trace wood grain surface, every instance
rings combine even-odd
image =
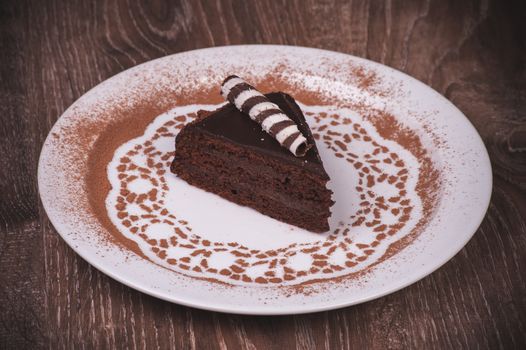
[[[215,1],[124,1],[21,1],[0,1],[0,348],[104,349],[109,348],[144,349],[312,349],[458,348],[511,349],[526,348],[526,1],[398,1],[394,0],[346,1]],[[64,110],[90,88],[122,70],[157,57],[203,47],[250,43],[270,43],[317,47],[365,57],[402,70],[435,88],[464,112],[482,136],[490,154],[494,173],[494,189],[489,211],[481,227],[464,249],[441,269],[417,283],[394,294],[364,304],[333,311],[299,316],[257,317],[213,313],[170,304],[128,288],[103,275],[77,256],[61,239],[48,220],[39,201],[36,179],[38,155],[47,133]]]

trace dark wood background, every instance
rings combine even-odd
[[[141,348],[301,349],[320,348],[447,348],[526,348],[526,1],[398,1],[394,0],[378,1],[204,1],[5,1],[0,4],[0,348]],[[402,70],[435,88],[464,112],[482,135],[491,157],[494,174],[493,196],[488,214],[472,240],[457,256],[435,273],[408,288],[378,300],[340,310],[300,316],[258,317],[219,314],[170,304],[132,290],[103,275],[79,258],[60,238],[45,215],[39,200],[36,179],[37,161],[43,140],[59,115],[88,89],[122,70],[157,57],[202,47],[246,43],[267,43],[312,46],[365,57]]]

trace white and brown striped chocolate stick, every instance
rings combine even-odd
[[[264,130],[278,141],[280,145],[286,148],[297,157],[304,156],[312,146],[308,144],[306,139],[299,130],[295,122],[288,117],[280,108],[252,86],[247,83],[242,79],[235,75],[231,75],[224,80],[221,86],[221,95],[227,100],[236,106],[236,108],[250,116],[250,118],[260,124]]]

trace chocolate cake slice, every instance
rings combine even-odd
[[[275,219],[315,232],[324,232],[329,229],[328,220],[333,202],[331,198],[332,192],[326,186],[329,179],[318,153],[312,134],[299,107],[290,95],[280,92],[265,95],[270,101],[278,106],[295,123],[311,147],[304,156],[298,157],[282,146],[256,122],[252,120],[244,113],[238,110],[234,104],[229,103],[215,111],[200,111],[196,120],[186,125],[176,137],[176,145],[175,158],[171,167],[171,171],[190,184],[218,195],[237,204],[248,206]]]

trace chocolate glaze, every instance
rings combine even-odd
[[[232,143],[248,147],[257,152],[260,152],[270,156],[278,158],[292,165],[310,170],[328,180],[329,178],[323,167],[315,142],[309,127],[301,110],[292,97],[286,93],[280,92],[265,94],[270,101],[274,103],[291,119],[297,124],[299,130],[306,138],[311,147],[304,157],[296,157],[287,149],[283,147],[270,135],[264,131],[258,123],[250,119],[248,115],[243,113],[236,108],[233,104],[229,103],[215,111],[204,115],[200,115],[200,118],[186,127],[193,128],[197,128],[204,132],[223,139]]]

